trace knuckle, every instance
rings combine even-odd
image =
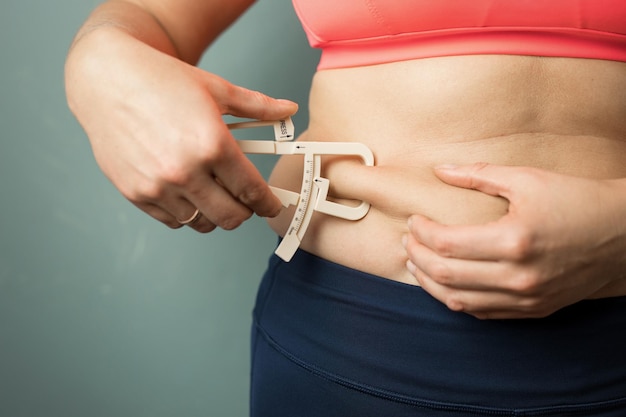
[[[211,100],[215,102],[220,108],[221,110],[225,110],[229,101],[229,98],[233,96],[235,90],[235,86],[227,80],[213,73],[204,72],[203,76],[205,80],[206,91]]]
[[[250,100],[259,105],[257,117],[262,120],[269,119],[269,110],[272,103],[270,98],[262,93],[258,91],[250,90]]]
[[[466,307],[457,294],[451,293],[445,298],[444,303],[449,310],[458,312],[462,312],[466,310]]]
[[[163,221],[164,224],[171,229],[179,229],[183,227],[184,225],[174,220],[168,220],[170,219]]]
[[[131,201],[136,202],[152,202],[161,200],[165,194],[165,188],[161,182],[157,181],[151,181],[147,180],[135,184],[135,186],[131,189],[126,190],[124,195]]]
[[[229,99],[231,99],[237,96],[237,95],[241,89],[241,87],[237,86],[234,84],[224,79],[220,79],[219,82],[219,87],[221,91],[221,93]],[[232,100],[228,100],[229,103]]]
[[[158,177],[158,182],[159,182],[165,185],[170,185],[182,187],[188,185],[192,177],[190,167],[186,166],[181,162],[175,161],[171,162],[162,164]]]
[[[131,202],[136,205],[138,205],[144,202],[144,200],[136,188],[133,188],[127,187],[123,185],[118,185],[117,187],[122,196]]]
[[[193,156],[173,155],[172,156],[161,160],[154,178],[159,181],[165,184],[181,187],[186,187],[190,185],[197,174],[202,167],[211,167],[224,160],[227,150],[226,141],[218,139],[209,135],[198,135],[198,140],[196,140],[193,150]]]
[[[165,189],[172,185],[183,185],[187,184],[191,177],[192,165],[177,152],[171,152],[160,156],[155,164],[146,170],[145,176],[148,181],[153,183],[155,187]]]
[[[201,219],[197,224],[190,225],[196,232],[203,233],[209,233],[215,230],[216,226],[212,224],[212,223],[205,219]]]
[[[266,199],[269,195],[270,191],[268,187],[264,184],[253,184],[246,187],[237,197],[244,205],[248,206],[252,206],[257,204]]]
[[[452,277],[450,269],[444,264],[440,262],[436,262],[431,264],[429,270],[429,274],[432,279],[441,284],[445,285],[451,283]]]
[[[246,220],[251,217],[251,213],[247,212],[242,214],[232,215],[223,218],[217,221],[218,226],[225,230],[233,230],[237,228]]]
[[[219,102],[220,109],[222,113],[229,114],[236,112],[237,108],[237,104],[239,101],[239,97],[241,94],[242,88],[231,83],[223,79],[219,84],[219,92],[217,95],[222,98]]]
[[[475,174],[476,174],[482,171],[487,168],[491,164],[484,162],[475,162],[471,167],[471,171]],[[470,188],[477,188],[478,186],[478,181],[474,176],[470,176]]]
[[[533,234],[526,228],[519,227],[511,232],[508,236],[506,236],[504,244],[510,259],[517,261],[523,261],[529,259],[534,253],[535,240]]]
[[[243,219],[237,219],[232,218],[224,220],[223,221],[219,223],[220,227],[224,230],[228,231],[233,230],[237,228],[243,223]]]
[[[510,280],[509,284],[511,290],[519,294],[526,295],[532,295],[538,293],[541,285],[541,278],[539,274],[533,271],[523,271],[518,273]]]
[[[221,138],[213,132],[209,132],[203,135],[204,140],[198,140],[198,145],[196,148],[197,153],[205,164],[213,164],[222,159],[227,150],[227,141],[219,139]]]
[[[206,222],[206,223],[198,227],[196,230],[201,233],[209,233],[216,229],[216,226],[210,223]]]
[[[447,257],[453,252],[453,246],[451,242],[447,237],[443,236],[434,236],[432,242],[432,247],[436,253],[442,256]]]

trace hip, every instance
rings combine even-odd
[[[626,410],[626,336],[616,330],[626,326],[626,297],[583,301],[564,309],[545,319],[532,320],[481,321],[463,313],[452,312],[419,288],[350,269],[300,250],[288,264],[273,256],[260,288],[254,314],[253,407],[289,407],[283,393],[292,392],[297,400],[290,406],[301,407],[311,404],[309,410],[293,409],[291,415],[432,415],[442,416],[489,415],[561,415],[614,416]],[[314,408],[324,403],[326,409],[315,414]]]

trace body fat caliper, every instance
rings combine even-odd
[[[369,203],[363,202],[356,206],[349,206],[328,200],[329,180],[321,176],[321,155],[342,155],[359,157],[366,166],[374,166],[374,156],[370,149],[362,143],[352,142],[325,142],[293,141],[295,137],[295,130],[293,121],[289,118],[284,120],[274,121],[251,121],[228,124],[229,129],[253,128],[264,126],[273,126],[275,140],[237,140],[238,144],[244,153],[255,154],[304,155],[304,165],[300,193],[295,192],[275,187],[270,187],[272,191],[280,200],[284,207],[296,206],[295,213],[285,234],[275,253],[286,262],[290,260],[298,248],[304,236],[314,211],[316,211],[348,220],[359,220],[366,215],[370,207]]]

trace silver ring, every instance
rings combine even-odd
[[[202,213],[200,213],[199,209],[196,209],[192,216],[185,220],[176,220],[182,225],[187,225],[192,224],[198,220],[202,215]]]

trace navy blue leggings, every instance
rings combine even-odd
[[[342,417],[431,416],[441,417],[482,416],[583,416],[626,417],[626,297],[579,302],[544,319],[482,321],[465,314],[451,311],[420,288],[392,281],[337,265],[299,250],[290,264],[273,256],[260,287],[255,308],[252,345],[251,417]]]

